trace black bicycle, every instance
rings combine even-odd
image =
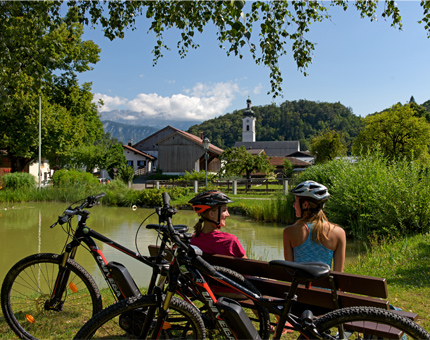
[[[68,236],[65,246],[61,254],[44,253],[31,255],[21,260],[11,268],[4,279],[1,291],[1,303],[5,320],[18,337],[24,339],[39,339],[49,334],[55,338],[72,338],[77,330],[103,307],[100,291],[91,275],[74,260],[79,247],[83,246],[91,253],[110,289],[115,300],[121,301],[127,298],[140,296],[139,289],[125,266],[117,262],[108,262],[94,240],[100,241],[153,268],[148,290],[152,293],[164,285],[163,273],[166,273],[169,266],[163,256],[167,244],[170,240],[169,230],[156,224],[149,224],[146,229],[157,229],[160,241],[160,253],[154,257],[141,255],[125,247],[89,228],[86,223],[90,213],[86,210],[97,204],[100,198],[105,197],[103,193],[96,196],[89,196],[80,204],[75,207],[69,206],[51,227],[60,224]],[[172,313],[175,308],[180,315],[190,313],[191,305],[176,300],[171,309]],[[173,228],[185,243],[192,237],[187,232],[188,226],[178,225]],[[241,275],[219,266],[220,271],[240,282],[247,281]],[[74,216],[78,216],[78,223],[75,231],[71,223]],[[127,330],[127,318],[122,318],[122,326]],[[162,221],[163,214],[160,209],[155,209]],[[252,286],[255,292],[259,292]]]
[[[164,205],[162,209],[167,221],[166,227],[175,246],[175,251],[167,273],[161,276],[168,278],[168,284],[160,284],[152,294],[138,298],[134,297],[117,303],[103,310],[90,319],[78,332],[75,339],[104,339],[129,338],[150,339],[167,338],[166,332],[177,330],[175,338],[201,339],[206,336],[208,326],[211,322],[218,331],[214,338],[239,339],[261,339],[249,316],[236,300],[225,297],[216,297],[204,277],[209,277],[253,301],[255,307],[266,308],[269,312],[280,316],[273,339],[280,339],[284,326],[296,332],[298,337],[304,339],[356,339],[373,338],[368,335],[370,326],[374,326],[375,334],[382,337],[386,334],[396,334],[395,338],[401,338],[404,334],[413,339],[430,339],[430,335],[422,328],[411,320],[389,311],[370,307],[355,307],[336,310],[317,318],[308,309],[299,318],[291,313],[291,308],[294,302],[298,284],[302,282],[310,283],[328,276],[330,272],[330,267],[322,263],[301,264],[284,261],[271,261],[270,264],[293,273],[294,279],[285,299],[272,300],[256,294],[222,274],[201,258],[201,251],[197,248],[187,245],[173,227],[171,218],[175,211],[169,204],[169,196],[164,192],[163,197]],[[203,306],[194,305],[193,312],[180,318],[171,315],[171,307],[183,302],[192,307],[193,303],[186,298],[182,301],[173,296],[183,286],[187,292],[191,289],[201,298],[197,299]],[[126,314],[130,331],[125,331],[120,323]],[[208,311],[203,315],[198,309]],[[208,320],[203,320],[203,316]]]

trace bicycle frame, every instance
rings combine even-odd
[[[79,220],[76,230],[73,236],[73,240],[65,246],[65,250],[62,254],[61,263],[59,267],[59,271],[51,297],[45,308],[49,309],[60,310],[63,303],[62,298],[68,279],[70,272],[66,266],[67,260],[75,258],[78,248],[82,242],[87,245],[101,272],[103,277],[114,294],[117,300],[121,300],[127,297],[112,277],[107,266],[108,262],[100,249],[94,239],[98,240],[141,262],[153,268],[153,272],[149,286],[148,291],[152,291],[155,285],[156,278],[162,269],[161,266],[162,259],[161,254],[167,241],[167,236],[163,237],[160,254],[155,260],[150,256],[143,256],[127,248],[90,228],[86,226],[86,221],[90,213],[83,209],[78,216]]]

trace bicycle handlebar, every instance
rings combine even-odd
[[[88,196],[81,205],[72,209],[70,206],[65,210],[62,216],[59,216],[57,222],[56,222],[49,227],[53,228],[58,224],[62,225],[68,222],[69,219],[78,214],[81,213],[82,209],[86,208],[90,208],[97,204],[98,200],[104,197],[105,197],[105,193],[101,193],[95,196]]]

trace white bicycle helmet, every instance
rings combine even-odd
[[[318,203],[325,203],[329,199],[330,195],[328,191],[327,187],[314,181],[309,180],[301,183],[296,186],[291,192],[295,195],[301,198],[309,199]]]

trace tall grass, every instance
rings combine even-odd
[[[294,210],[292,206],[294,202],[294,197],[291,195],[285,196],[281,194],[277,194],[269,199],[258,199],[242,201],[239,206],[242,209],[250,216],[254,219],[263,221],[272,222],[277,222],[281,223],[290,224],[295,221],[295,217]]]
[[[418,162],[403,160],[398,160],[388,163],[377,151],[375,154],[362,156],[357,163],[353,163],[346,159],[342,159],[313,167],[303,172],[298,178],[298,182],[310,179],[320,182],[328,187],[331,195],[325,210],[330,220],[343,226],[355,239],[366,241],[375,237],[394,237],[419,233],[428,233],[430,229],[430,174]]]

